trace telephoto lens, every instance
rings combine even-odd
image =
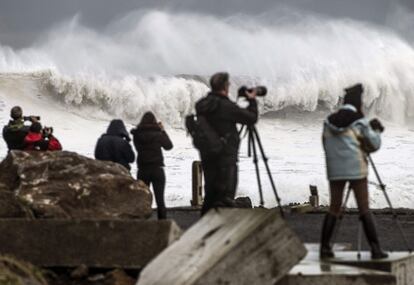
[[[32,118],[34,118],[38,121],[40,121],[41,117],[40,119],[40,116],[23,116],[23,120],[26,121],[32,121]]]
[[[251,88],[247,88],[246,86],[241,86],[238,91],[238,97],[245,97],[246,99],[247,95],[246,92],[251,92],[255,90],[256,92],[256,96],[261,97],[266,96],[267,92],[267,88],[264,86],[259,86]]]
[[[266,96],[267,92],[267,88],[264,86],[258,86],[253,89],[256,89],[256,95],[260,97]]]

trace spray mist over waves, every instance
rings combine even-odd
[[[247,18],[240,15],[225,19],[188,13],[183,14],[155,11],[136,11],[113,23],[100,33],[81,25],[77,16],[53,29],[30,48],[15,51],[6,47],[0,47],[0,70],[3,74],[22,73],[38,81],[40,90],[68,105],[81,106],[88,105],[107,112],[111,115],[136,120],[144,111],[151,109],[163,120],[176,124],[180,123],[184,115],[190,111],[195,101],[207,92],[206,77],[219,70],[229,71],[233,76],[233,94],[240,84],[265,84],[269,89],[269,94],[261,104],[264,112],[294,106],[306,111],[314,111],[320,103],[332,107],[337,104],[344,87],[360,81],[366,85],[365,103],[368,108],[384,118],[402,122],[414,116],[414,48],[391,31],[356,21],[305,17],[292,21],[286,17],[279,21],[270,21],[267,17],[257,18]],[[176,76],[180,74],[201,75],[201,77],[191,76]],[[48,70],[40,73],[30,73],[38,70]]]

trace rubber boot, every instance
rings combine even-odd
[[[372,214],[369,211],[365,214],[360,216],[366,236],[371,248],[371,258],[374,259],[380,259],[387,258],[388,254],[383,251],[382,250],[380,246],[377,234],[376,228]]]
[[[324,220],[322,228],[321,240],[320,253],[320,258],[322,259],[331,258],[335,257],[331,247],[330,242],[335,226],[337,220],[336,216],[333,215],[329,213],[327,213],[324,219]]]

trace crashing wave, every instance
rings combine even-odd
[[[263,17],[246,19],[241,17],[220,18],[204,15],[155,11],[134,11],[99,32],[81,25],[77,17],[70,21],[56,26],[31,47],[19,50],[0,46],[0,71],[3,77],[24,75],[38,82],[40,92],[69,106],[101,110],[112,116],[135,120],[146,110],[151,109],[161,118],[173,124],[179,124],[186,113],[191,111],[194,102],[208,91],[207,76],[217,71],[226,70],[232,74],[232,93],[234,98],[239,85],[266,85],[270,93],[259,102],[262,113],[292,107],[311,112],[322,106],[331,108],[337,105],[345,87],[360,82],[366,87],[365,105],[369,111],[393,121],[402,122],[414,117],[414,48],[394,32],[383,28],[356,21],[326,19],[322,17],[303,16],[291,21],[286,16],[277,21]],[[38,70],[49,70],[45,72],[31,73]]]

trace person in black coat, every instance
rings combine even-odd
[[[130,144],[131,139],[122,120],[116,119],[111,121],[106,133],[101,136],[98,140],[95,149],[95,158],[98,160],[102,160],[115,162],[121,164],[129,170],[131,169],[129,164],[133,162],[135,158],[135,155]]]
[[[256,91],[247,92],[248,107],[242,108],[229,99],[229,93],[230,79],[228,73],[216,73],[210,78],[211,92],[197,102],[195,107],[197,114],[205,117],[211,126],[217,133],[222,138],[226,141],[223,151],[218,156],[212,157],[203,157],[203,153],[201,155],[205,181],[205,197],[201,213],[203,215],[210,209],[214,207],[233,207],[238,178],[238,169],[237,165],[240,140],[237,128],[237,124],[252,125],[256,123],[258,119],[258,112],[256,99]]]
[[[164,160],[162,152],[162,149],[169,150],[173,149],[173,144],[164,129],[162,123],[158,123],[153,113],[151,112],[146,112],[137,127],[131,131],[133,138],[134,145],[138,153],[137,161],[138,167],[138,171],[137,178],[145,182],[149,187],[152,183],[156,201],[158,217],[160,219],[166,219],[166,208],[164,200],[164,192],[166,181],[164,169]]]

